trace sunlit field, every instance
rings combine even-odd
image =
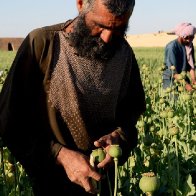
[[[138,145],[131,154],[127,162],[122,166],[118,166],[117,196],[139,196],[143,195],[166,196],[191,196],[196,195],[195,185],[196,187],[196,91],[189,93],[184,90],[184,76],[182,76],[182,80],[174,86],[165,90],[162,89],[162,73],[164,69],[163,63],[164,53],[164,48],[133,48],[139,65],[143,84],[145,91],[147,107],[146,111],[137,122],[137,126],[139,134],[138,139]],[[29,183],[28,178],[20,164],[14,158],[0,140],[0,196],[14,195],[25,196],[33,196],[31,187]],[[15,52],[8,52],[0,51],[0,90],[4,81],[10,66],[15,56]]]

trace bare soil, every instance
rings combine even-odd
[[[175,35],[169,34],[164,32],[162,33],[157,33],[147,34],[129,35],[127,37],[128,42],[129,42],[132,47],[165,47],[168,42],[177,38],[177,36]],[[194,39],[193,43],[195,47],[196,45],[196,39]]]

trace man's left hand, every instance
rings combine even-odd
[[[106,156],[104,160],[97,165],[98,168],[104,168],[112,164],[113,164],[113,158],[108,154],[109,146],[115,144],[119,144],[120,135],[119,134],[117,131],[113,131],[113,132],[100,138],[100,139],[94,142],[94,145],[99,148],[101,147],[105,150],[106,154]]]

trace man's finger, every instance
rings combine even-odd
[[[112,140],[111,136],[107,136],[109,137],[105,137],[104,139],[100,139],[94,142],[94,145],[97,147],[106,147],[107,145],[111,145],[112,144]]]
[[[88,176],[97,181],[100,181],[102,176],[100,175],[102,174],[97,173],[99,172],[91,171]]]
[[[97,147],[102,147],[101,143],[97,140],[97,141],[94,142],[94,145]]]
[[[98,168],[103,168],[107,166],[109,164],[113,162],[112,156],[111,158],[108,154],[107,154],[104,160],[97,165]]]
[[[90,179],[91,178],[84,178],[82,182],[82,185],[86,192],[93,193],[91,194],[96,194],[97,193],[97,189],[96,188],[92,183]]]

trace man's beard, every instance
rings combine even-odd
[[[72,46],[76,49],[79,56],[86,57],[93,59],[102,60],[107,60],[114,56],[115,52],[121,47],[122,43],[123,36],[125,33],[120,36],[112,36],[112,37],[109,43],[105,43],[99,36],[92,36],[90,30],[87,26],[85,22],[85,18],[84,15],[80,15],[82,16],[79,16],[75,25],[74,26],[73,30],[74,31],[69,34],[69,39],[71,46]],[[125,29],[124,33],[127,30]]]

